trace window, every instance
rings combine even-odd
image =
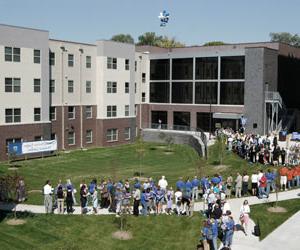
[[[129,93],[130,89],[129,88],[129,82],[125,82],[125,93]]]
[[[137,70],[137,61],[135,61],[135,73]]]
[[[73,93],[74,91],[74,81],[72,80],[68,80],[68,93]]]
[[[35,136],[34,139],[34,141],[42,141],[43,137],[42,139],[42,136]]]
[[[117,93],[117,82],[109,82],[111,81],[107,82],[107,93]]]
[[[244,82],[221,82],[220,93],[220,102],[221,104],[234,105],[243,105],[244,103]]]
[[[142,102],[145,102],[146,100],[146,93],[144,92],[142,92]]]
[[[75,145],[75,132],[71,131],[72,132],[68,132],[68,145]]]
[[[142,83],[145,83],[146,81],[146,73],[142,73]]]
[[[56,134],[55,133],[51,133],[51,140],[56,140],[57,138]]]
[[[36,64],[40,64],[40,50],[35,49],[34,52],[33,58],[33,62]]]
[[[74,65],[74,55],[72,54],[68,54],[68,65],[69,67],[73,67]]]
[[[172,103],[192,103],[193,101],[193,84],[190,82],[173,82],[172,85]]]
[[[216,57],[209,57],[205,58],[196,58],[196,69],[195,75],[196,79],[204,80],[211,79],[218,79],[218,58]]]
[[[55,53],[54,52],[50,52],[49,55],[49,62],[50,66],[54,66],[55,64]]]
[[[190,128],[190,112],[174,112],[173,115],[173,126],[174,130],[189,130]]]
[[[85,109],[85,115],[86,119],[88,119],[92,118],[92,106],[86,106]]]
[[[125,116],[129,116],[129,105],[125,105]]]
[[[8,123],[14,123],[21,122],[21,109],[19,108],[15,108],[11,109],[5,109],[5,122]]]
[[[108,129],[106,135],[107,142],[111,142],[119,140],[118,139],[118,129]]]
[[[39,93],[40,91],[40,79],[34,79],[34,91],[35,93]]]
[[[107,69],[117,69],[117,58],[115,58],[107,57]]]
[[[86,68],[91,68],[91,56],[86,56]]]
[[[55,80],[50,80],[50,86],[49,84],[50,93],[54,93],[55,91]]]
[[[129,70],[130,68],[129,59],[125,59],[125,70]]]
[[[92,141],[92,130],[86,130],[86,143],[92,143],[93,139]]]
[[[166,111],[151,111],[151,128],[159,128],[166,129],[167,127],[168,122],[167,115],[168,117],[168,112]]]
[[[20,48],[6,47],[5,48],[5,61],[16,62],[20,62],[21,52]]]
[[[86,93],[91,93],[91,81],[86,81]]]
[[[107,117],[116,117],[117,115],[117,106],[107,106]]]
[[[216,82],[196,82],[195,85],[195,103],[198,104],[217,104],[218,87],[218,83]]]
[[[34,108],[34,121],[41,121],[41,109],[39,108]]]
[[[244,79],[245,61],[245,57],[243,56],[235,56],[231,57],[222,57],[221,60],[221,79]]]
[[[135,105],[135,117],[137,115],[137,111],[138,107],[136,103]]]
[[[170,84],[166,82],[154,82],[150,83],[150,102],[157,103],[169,103],[170,99]]]
[[[185,58],[181,59],[173,59],[172,62],[172,79],[175,80],[184,80],[188,79],[192,80],[193,78],[193,58]]]
[[[68,109],[68,119],[75,119],[75,107],[73,106],[69,106]]]
[[[159,59],[155,60],[151,60],[150,63],[150,80],[169,80],[170,78],[170,60],[168,59]]]
[[[212,113],[203,113],[197,112],[197,128],[199,128],[207,132],[211,130],[213,126],[212,123]]]
[[[137,93],[137,83],[135,81],[135,93]]]
[[[125,140],[130,140],[131,130],[131,128],[130,127],[126,127],[124,130],[124,136]]]
[[[52,121],[56,120],[56,107],[50,107],[50,120]]]
[[[19,78],[5,78],[5,92],[20,92],[21,88],[21,79]]]

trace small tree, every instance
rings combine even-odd
[[[226,135],[222,134],[219,134],[217,137],[218,146],[219,160],[219,164],[222,165],[223,163],[224,156],[226,147]]]
[[[166,136],[165,141],[167,143],[168,147],[168,152],[171,152],[171,150],[172,152],[171,147],[174,142],[174,140],[172,136],[171,135],[167,135],[169,136]]]
[[[143,161],[145,154],[145,147],[144,142],[142,136],[140,136],[137,138],[136,147],[136,151],[139,161],[139,174],[141,178],[142,172],[142,167]]]

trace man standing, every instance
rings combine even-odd
[[[52,189],[50,180],[47,180],[45,186],[43,187],[44,201],[45,209],[46,213],[52,213],[52,195],[53,191]]]
[[[196,175],[192,181],[192,187],[193,185],[192,194],[192,200],[198,200],[198,190],[200,183],[200,182],[197,177]]]
[[[167,179],[166,181],[165,176],[161,176],[163,177],[159,180],[158,185],[158,187],[159,185],[161,189],[165,194],[167,189],[168,184]]]
[[[137,187],[134,193],[133,198],[134,198],[133,213],[136,216],[140,215],[139,214],[139,207],[141,196],[141,192],[139,187]]]
[[[235,181],[236,184],[235,189],[235,196],[236,198],[240,198],[241,197],[242,181],[242,175],[241,177],[240,173],[237,173],[237,177]]]

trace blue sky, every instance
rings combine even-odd
[[[208,41],[218,40],[230,42],[269,41],[269,32],[280,32],[285,31],[293,33],[299,33],[300,25],[300,0],[191,0],[0,0],[0,23],[50,30],[50,38],[88,42],[93,42],[98,39],[110,39],[112,35],[122,33],[129,33],[136,39],[141,34],[148,31],[152,31],[160,35],[172,36],[188,45],[202,44]],[[163,9],[168,10],[171,16],[167,28],[160,28],[158,16]]]

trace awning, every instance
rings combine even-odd
[[[240,119],[242,115],[243,114],[235,113],[213,113],[213,118],[218,119]]]

